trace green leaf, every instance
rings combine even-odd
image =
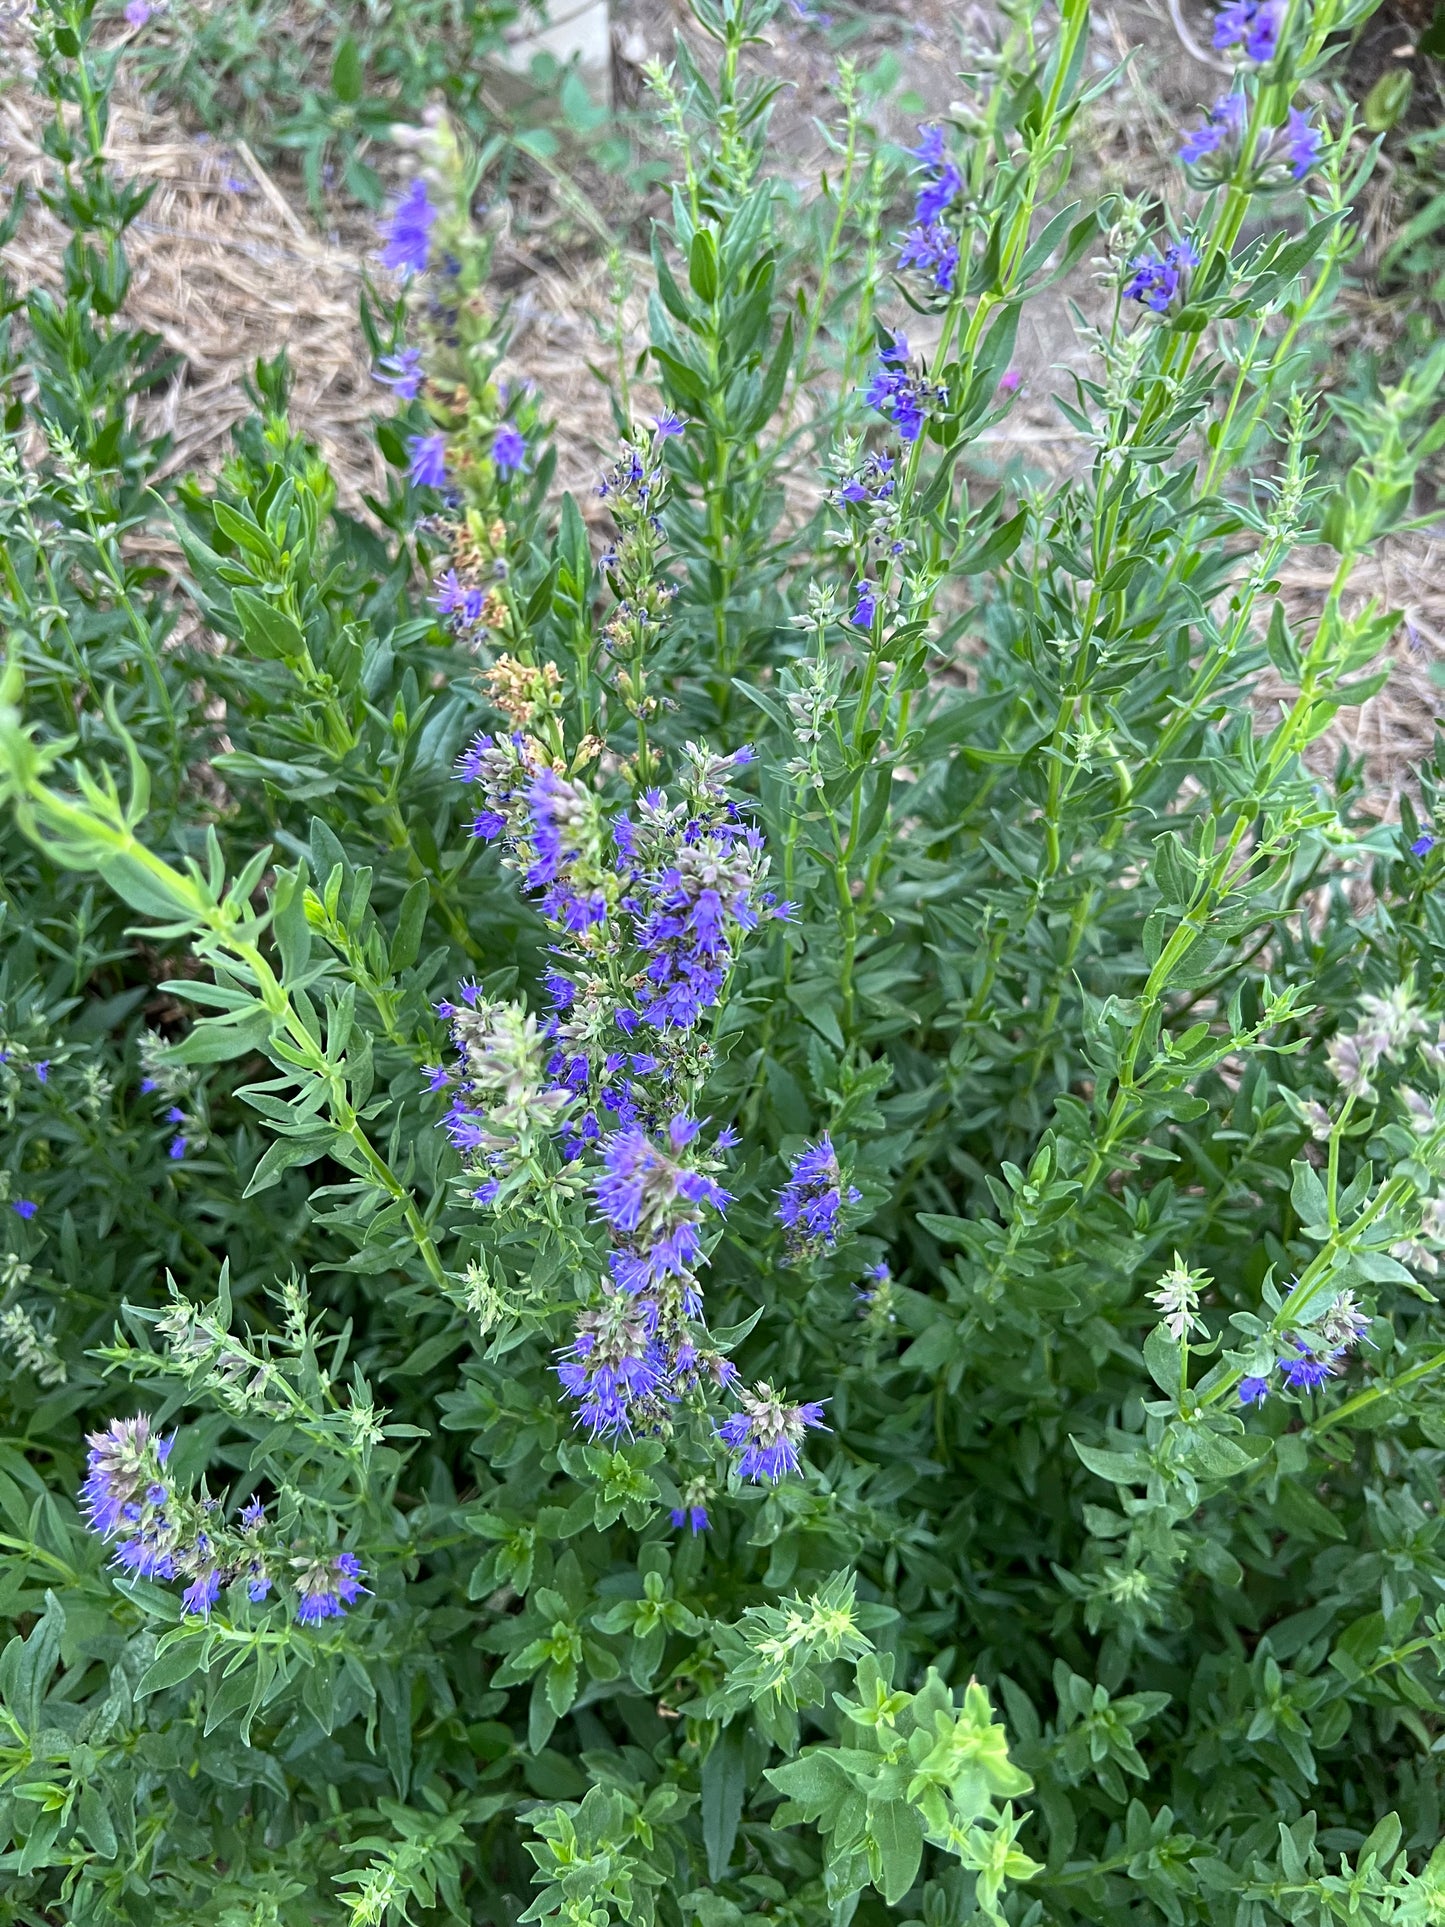
[[[362,54],[356,38],[348,34],[339,42],[333,60],[331,74],[331,88],[336,99],[344,104],[353,105],[362,98],[364,82]]]
[[[877,1846],[881,1863],[881,1875],[875,1882],[889,1905],[898,1905],[914,1885],[920,1867],[923,1841],[923,1823],[916,1810],[904,1801],[894,1800],[870,1811],[869,1832]]]
[[[232,590],[232,600],[248,647],[259,656],[271,659],[295,660],[305,652],[305,637],[291,617],[250,590],[238,587]]]
[[[703,303],[710,305],[716,300],[718,289],[718,261],[716,241],[712,231],[700,228],[694,236],[689,254],[689,280],[693,291]]]
[[[701,1767],[701,1817],[709,1880],[719,1884],[726,1878],[741,1818],[746,1784],[746,1728],[742,1720],[723,1727]]]
[[[204,1632],[186,1630],[171,1644],[160,1651],[141,1677],[135,1690],[138,1698],[179,1685],[201,1668],[206,1652],[208,1640]]]

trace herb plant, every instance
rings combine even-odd
[[[90,0],[40,0],[56,201],[73,228],[63,299],[6,291],[0,939],[4,1375],[0,1918],[24,1923],[615,1922],[1219,1923],[1429,1922],[1445,1917],[1441,1771],[1445,943],[1432,767],[1398,828],[1363,817],[1358,772],[1307,761],[1337,712],[1377,689],[1395,618],[1351,589],[1354,565],[1411,514],[1414,475],[1441,442],[1439,348],[1389,391],[1330,407],[1312,386],[1372,152],[1351,119],[1300,106],[1354,0],[1232,0],[1215,31],[1238,64],[1231,92],[1180,135],[1191,187],[1177,233],[1145,204],[1067,200],[1080,116],[1108,79],[1086,64],[1088,6],[1017,0],[970,58],[958,104],[904,156],[879,147],[845,68],[835,164],[801,227],[768,177],[769,84],[749,77],[762,0],[694,0],[710,66],[686,52],[651,81],[677,160],[669,217],[657,227],[647,366],[617,368],[619,448],[598,485],[607,546],[556,490],[546,398],[507,380],[472,149],[439,118],[385,227],[396,327],[373,321],[393,487],[366,524],[341,513],[325,462],[287,425],[285,366],[257,367],[254,414],[220,473],[165,489],[129,401],[165,375],[157,344],[126,329],[124,235],[139,206],[103,156],[109,62],[92,49]],[[1016,405],[1019,317],[1053,283],[1096,274],[1077,312],[1089,360],[1058,405],[1084,457],[1066,479],[981,489],[971,448]],[[1336,558],[1312,622],[1286,616],[1279,571],[1310,545]]]

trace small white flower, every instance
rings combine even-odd
[[[1149,1296],[1163,1315],[1163,1321],[1172,1339],[1180,1344],[1194,1331],[1204,1332],[1206,1328],[1197,1315],[1201,1291],[1211,1282],[1207,1274],[1191,1272],[1176,1251],[1173,1266],[1159,1279],[1158,1288]]]

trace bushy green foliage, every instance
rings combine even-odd
[[[1299,168],[1279,164],[1287,108],[1351,15],[1335,0],[1279,7],[1277,55],[1243,67],[1239,144],[1193,201],[1188,250],[1149,240],[1148,208],[1068,204],[1069,153],[1086,93],[1087,6],[1012,9],[920,171],[960,256],[887,281],[887,154],[845,72],[839,150],[806,244],[767,178],[768,89],[747,77],[762,7],[696,0],[716,65],[653,75],[679,178],[656,248],[648,373],[668,411],[649,429],[620,369],[608,555],[553,486],[545,398],[503,386],[473,155],[440,123],[423,149],[418,271],[399,303],[421,374],[381,438],[398,474],[367,524],[340,513],[327,465],[287,424],[285,367],[257,369],[256,411],[219,476],[164,489],[131,400],[165,375],[158,344],[124,327],[124,234],[140,204],[103,162],[107,65],[91,50],[89,0],[45,0],[37,26],[56,115],[54,192],[74,231],[63,297],[6,293],[0,723],[0,1103],[4,1103],[0,1656],[0,1919],[29,1923],[630,1922],[1235,1923],[1439,1920],[1445,1335],[1435,1290],[1445,1226],[1445,936],[1432,831],[1359,818],[1357,771],[1324,784],[1304,761],[1340,709],[1376,689],[1395,618],[1351,589],[1353,565],[1410,513],[1445,354],[1334,422],[1359,450],[1347,473],[1316,466],[1327,412],[1303,387],[1351,244],[1350,205],[1372,156],[1347,119]],[[628,1310],[608,1264],[649,1257],[614,1193],[620,1111],[594,1140],[548,1049],[586,1051],[625,1008],[715,1150],[644,1108],[664,1216],[693,1254],[636,1291],[675,1348],[617,1422],[580,1423],[574,1392]],[[1089,457],[1068,480],[980,492],[968,451],[1014,405],[1013,346],[1028,302],[1093,258],[1106,294],[1079,323],[1091,358],[1060,406]],[[727,965],[691,1023],[654,1024],[634,954],[671,955],[611,855],[641,834],[749,871],[717,911]],[[1304,628],[1279,600],[1284,560],[1310,546],[1332,557],[1333,584]],[[886,326],[906,301],[923,312],[921,365]],[[144,1532],[175,1558],[116,1558]]]

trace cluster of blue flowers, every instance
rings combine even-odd
[[[840,1227],[840,1216],[844,1203],[857,1204],[862,1194],[851,1184],[845,1187],[837,1155],[829,1135],[825,1133],[817,1143],[806,1147],[792,1165],[789,1181],[780,1195],[777,1216],[784,1229],[786,1250],[791,1262],[801,1262],[836,1246]]]
[[[1236,91],[1219,98],[1203,123],[1186,135],[1178,156],[1198,184],[1205,187],[1234,176],[1249,123],[1249,102],[1245,95]],[[1319,162],[1324,138],[1305,110],[1290,108],[1285,124],[1267,131],[1257,145],[1251,161],[1251,185],[1257,190],[1304,180]]]
[[[739,1476],[752,1481],[775,1483],[785,1476],[796,1474],[800,1468],[802,1443],[807,1431],[823,1425],[823,1406],[817,1402],[788,1405],[770,1385],[763,1383],[739,1394],[739,1409],[719,1427],[719,1438],[737,1454]]]
[[[1242,177],[1252,192],[1304,181],[1322,159],[1324,136],[1307,111],[1291,106],[1284,124],[1259,131],[1247,156],[1251,115],[1249,94],[1236,88],[1217,100],[1201,124],[1186,133],[1178,154],[1193,183],[1203,188]],[[1162,316],[1185,305],[1191,271],[1199,265],[1199,256],[1188,239],[1171,243],[1161,254],[1147,254],[1132,261],[1123,295]],[[1216,49],[1235,51],[1251,62],[1266,63],[1274,59],[1287,12],[1283,0],[1231,0],[1216,16],[1212,41]]]
[[[864,392],[865,401],[891,419],[905,443],[914,443],[920,439],[930,412],[947,405],[947,389],[928,380],[921,366],[911,364],[907,337],[899,333],[889,347],[880,350],[878,364]]]
[[[1173,307],[1181,306],[1187,295],[1188,281],[1193,269],[1199,265],[1199,255],[1187,238],[1169,244],[1162,255],[1147,254],[1131,262],[1132,274],[1124,289],[1125,298],[1137,301],[1153,313],[1163,315]]]
[[[1287,1389],[1296,1392],[1315,1391],[1343,1369],[1345,1358],[1368,1330],[1368,1320],[1357,1304],[1353,1292],[1347,1288],[1336,1297],[1311,1330],[1287,1332],[1285,1342],[1289,1349],[1275,1362]],[[1243,1405],[1261,1404],[1270,1393],[1272,1373],[1247,1375],[1238,1382],[1238,1397]]]
[[[894,495],[896,484],[896,464],[893,458],[880,453],[869,453],[856,470],[847,474],[830,498],[837,504],[869,505],[890,500]]]
[[[909,154],[924,175],[916,191],[913,222],[900,243],[899,266],[927,275],[938,293],[953,294],[960,258],[958,237],[944,217],[962,192],[963,182],[957,167],[946,151],[941,127],[934,125],[920,129],[920,144]]]
[[[1216,16],[1213,33],[1213,46],[1220,51],[1239,50],[1251,61],[1263,63],[1272,59],[1277,51],[1285,10],[1283,0],[1231,0]]]
[[[470,985],[442,1009],[451,1021],[459,1059],[445,1126],[466,1161],[478,1203],[504,1205],[528,1179],[524,1163],[550,1141],[568,1166],[590,1159],[589,1196],[609,1239],[608,1278],[558,1358],[557,1377],[591,1436],[614,1439],[669,1430],[677,1404],[692,1393],[736,1389],[741,1407],[717,1430],[747,1479],[774,1479],[797,1467],[799,1441],[818,1408],[785,1406],[768,1386],[741,1392],[735,1367],[707,1342],[700,1271],[731,1198],[718,1176],[737,1138],[729,1127],[706,1136],[690,1105],[706,1076],[713,1053],[698,1021],[718,1004],[741,942],[763,919],[791,913],[766,886],[768,862],[763,840],[729,793],[732,779],[753,757],[746,748],[724,757],[688,744],[679,800],[649,788],[625,811],[609,815],[593,787],[554,768],[540,744],[518,731],[509,737],[480,736],[461,757],[456,774],[482,791],[473,834],[500,842],[554,930],[553,958],[544,979],[552,1010],[541,1022],[517,1005],[491,1005]],[[707,1523],[701,1500],[681,1508],[693,1531]]]
[[[112,1421],[105,1430],[88,1436],[87,1472],[78,1496],[88,1527],[106,1542],[114,1542],[113,1563],[138,1578],[187,1581],[180,1603],[184,1613],[208,1619],[224,1585],[242,1579],[252,1604],[265,1603],[274,1588],[274,1549],[267,1546],[265,1506],[254,1496],[240,1513],[234,1529],[220,1519],[218,1502],[207,1498],[196,1500],[178,1492],[165,1473],[175,1440],[157,1435],[144,1414]],[[354,1554],[345,1552],[329,1557],[291,1558],[295,1619],[305,1625],[339,1615],[363,1593],[364,1569]]]

